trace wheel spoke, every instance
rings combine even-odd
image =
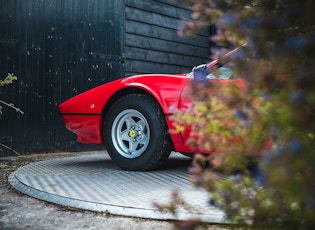
[[[130,127],[137,124],[136,123],[133,119],[131,115],[129,117],[128,115],[128,119],[127,117],[125,121],[127,128],[128,129],[132,128]]]
[[[136,151],[139,143],[138,141],[135,142],[131,140],[129,142],[129,151],[131,154]]]
[[[142,119],[140,120],[136,123],[138,127],[141,127],[141,130],[145,130],[144,129],[146,125],[145,121],[143,121]]]
[[[147,135],[145,134],[143,134],[142,137],[138,142],[143,145],[146,145],[148,142],[149,141]]]
[[[130,138],[128,134],[129,132],[129,130],[127,129],[125,130],[120,133],[120,136],[121,140],[125,141],[129,141]]]

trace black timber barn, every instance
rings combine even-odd
[[[24,116],[3,105],[3,114],[0,120],[0,156],[12,154],[10,148],[21,154],[25,154],[33,152],[62,151],[73,151],[95,149],[92,146],[76,143],[74,135],[65,129],[59,116],[57,108],[60,102],[98,85],[123,77],[140,73],[175,73],[188,72],[193,66],[207,61],[209,54],[209,33],[205,31],[191,37],[178,37],[177,32],[181,19],[190,17],[191,10],[186,6],[180,5],[169,0],[20,0],[0,0],[0,79],[5,78],[9,72],[14,74],[19,78],[14,83],[0,88],[0,100],[12,103],[25,112]]]

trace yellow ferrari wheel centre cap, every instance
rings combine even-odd
[[[135,130],[131,130],[129,133],[129,136],[133,138],[137,137],[136,136],[136,131]]]

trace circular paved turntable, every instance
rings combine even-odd
[[[36,198],[61,205],[82,209],[119,215],[164,220],[168,219],[181,220],[196,216],[208,222],[219,223],[225,222],[224,216],[223,212],[208,204],[209,194],[199,188],[194,187],[189,180],[187,169],[191,163],[190,159],[177,153],[172,153],[166,165],[162,168],[158,170],[147,172],[142,172],[124,171],[113,164],[108,155],[103,152],[96,152],[81,156],[61,158],[32,163],[18,169],[9,176],[9,181],[12,186],[21,192]],[[182,198],[194,208],[187,210],[183,208],[179,209],[176,215],[169,213],[159,211],[153,204],[155,202],[159,204],[166,204],[171,201],[171,195],[174,190],[177,190]]]

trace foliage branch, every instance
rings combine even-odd
[[[17,80],[17,77],[13,74],[9,73],[5,79],[4,80],[0,80],[0,87],[2,87],[9,84],[13,83],[13,81]],[[2,108],[1,104],[6,106],[12,109],[13,109],[17,112],[24,114],[24,112],[20,109],[14,106],[12,103],[8,103],[2,100],[0,100],[0,120],[1,118],[2,112]],[[17,155],[21,155],[13,149],[6,145],[2,143],[0,143],[0,147],[1,146],[13,152]]]
[[[13,81],[17,80],[17,77],[13,74],[9,73],[5,79],[4,80],[0,80],[0,87],[2,87],[9,84],[13,83]],[[13,109],[17,112],[18,112],[22,114],[24,114],[24,112],[18,108],[13,105],[12,103],[8,103],[2,100],[0,100],[0,103]],[[2,107],[0,104],[0,118],[1,118],[2,112]]]

